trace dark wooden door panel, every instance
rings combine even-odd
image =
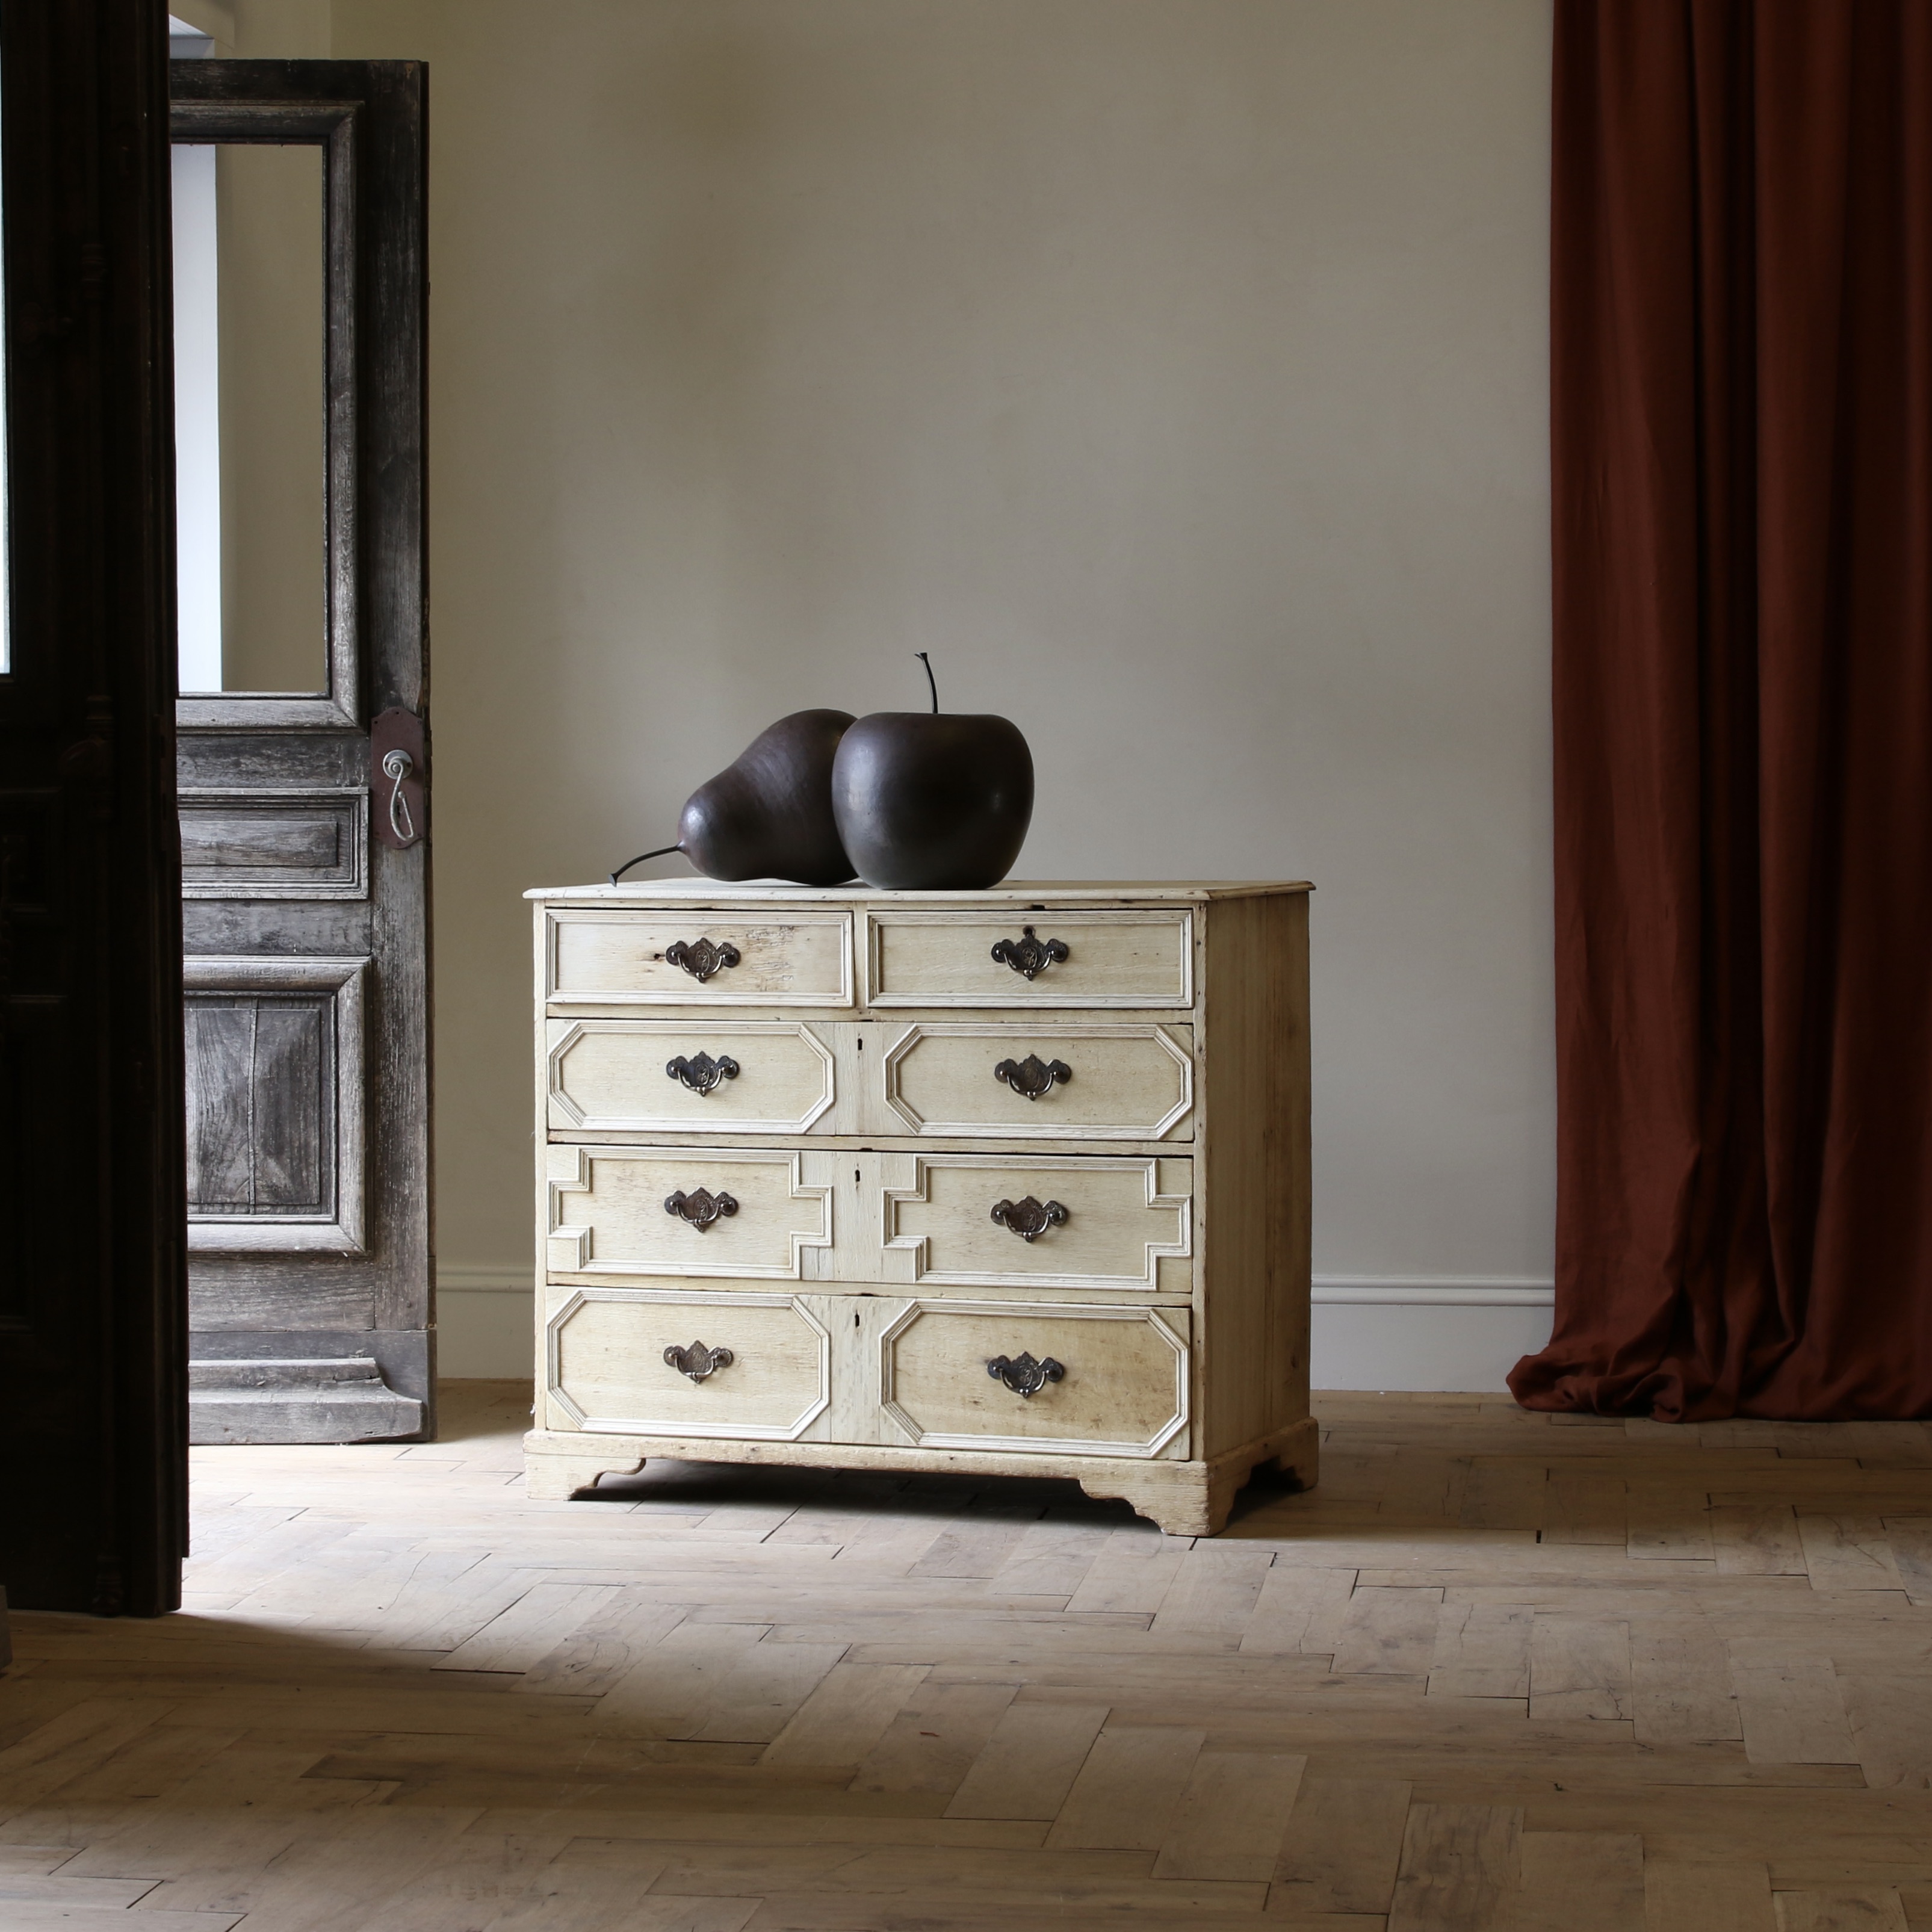
[[[155,1615],[176,1606],[187,1537],[185,1228],[183,1200],[179,876],[175,816],[167,91],[165,11],[147,0],[68,0],[0,8],[0,140],[4,139],[7,656],[0,663],[0,1580],[14,1607]]]
[[[314,694],[202,693],[180,700],[178,767],[184,876],[193,1428],[197,1441],[343,1441],[430,1432],[433,1424],[434,1324],[429,1144],[428,847],[421,838],[401,849],[371,838],[371,718],[394,710],[424,717],[428,690],[422,504],[424,74],[418,63],[222,61],[177,62],[172,75],[176,142],[317,148],[324,185],[326,420],[326,690]]]
[[[368,897],[368,790],[251,791],[238,788],[206,788],[180,798],[184,895],[186,898],[361,899]]]
[[[188,958],[184,970],[189,1244],[192,1253],[244,1252],[256,1256],[362,1254],[366,1226],[366,987],[370,960],[298,956]]]
[[[323,996],[189,994],[185,1004],[189,1220],[333,1220],[337,1214],[335,1086],[333,1001]]]

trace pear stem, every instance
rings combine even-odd
[[[932,694],[932,711],[937,715],[940,709],[937,693],[936,683],[927,652],[922,651],[914,653],[924,665]]]
[[[675,844],[639,855],[617,868],[609,875],[609,884],[614,887],[624,873],[646,860],[682,850],[682,845]]]

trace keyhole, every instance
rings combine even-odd
[[[860,1170],[855,1168],[854,1172],[854,1180],[855,1188],[860,1184]]]

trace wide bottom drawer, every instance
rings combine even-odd
[[[982,1449],[1136,1457],[1185,1456],[1190,1444],[1189,1311],[1073,1302],[974,1301],[885,1294],[826,1295],[587,1286],[554,1292],[541,1362],[545,1426],[582,1432]]]

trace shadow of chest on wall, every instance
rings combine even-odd
[[[526,1442],[532,1493],[561,1498],[650,1457],[1072,1477],[1092,1496],[1124,1498],[1172,1534],[1212,1534],[1256,1470],[1312,1483],[1316,1432],[1307,1412],[1309,1220],[1306,885],[1029,883],[959,896],[688,881],[536,892],[538,1171],[538,1426]]]

